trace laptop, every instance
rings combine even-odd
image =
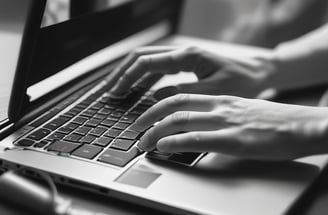
[[[112,99],[108,93],[119,77],[113,72],[121,58],[138,47],[147,45],[184,43],[181,39],[174,39],[183,1],[178,0],[98,1],[82,1],[0,0],[0,45],[8,48],[0,48],[0,56],[7,62],[0,64],[2,74],[1,85],[1,122],[0,167],[8,169],[24,169],[25,174],[34,176],[33,169],[48,172],[56,182],[142,205],[170,213],[178,214],[285,214],[318,176],[325,163],[326,156],[314,156],[290,162],[277,163],[248,161],[216,153],[191,153],[161,154],[157,152],[146,153],[139,151],[136,145],[142,134],[133,129],[133,123],[142,113],[157,102],[154,96],[154,92],[167,76],[163,77],[150,75],[142,81],[137,81],[126,99]]]

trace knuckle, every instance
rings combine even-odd
[[[181,126],[182,125],[187,124],[190,120],[190,113],[186,111],[180,111],[178,112],[177,112],[171,115],[171,120],[173,124]]]
[[[129,57],[132,59],[134,59],[138,57],[140,52],[137,48],[136,50],[130,52]]]
[[[136,60],[137,66],[144,67],[148,67],[149,63],[149,57],[143,56],[141,57],[139,57],[137,61]]]
[[[139,47],[137,48],[132,52],[133,56],[136,56],[134,57],[139,56],[144,52],[145,48],[146,47]]]
[[[231,104],[237,100],[237,97],[225,95],[220,95],[216,97],[217,102],[220,104]]]
[[[189,46],[185,48],[185,51],[191,55],[197,55],[201,53],[202,51],[203,50],[198,47],[194,46]]]
[[[187,48],[185,49],[187,50],[185,50],[187,54],[189,60],[193,61],[198,63],[202,61],[204,52],[205,51],[197,47],[192,46]]]

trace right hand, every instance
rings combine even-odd
[[[181,84],[176,86],[176,93],[206,94],[209,95],[233,95],[252,98],[256,96],[265,88],[265,82],[271,73],[271,65],[267,60],[253,59],[258,63],[254,64],[242,63],[235,60],[228,59],[217,54],[194,47],[183,48],[165,47],[144,47],[130,54],[117,68],[120,78],[110,93],[115,96],[122,96],[126,94],[134,83],[148,73],[153,73],[174,74],[181,71],[192,72],[196,75],[199,81],[195,83]]]
[[[328,153],[328,147],[326,141],[328,134],[328,121],[326,117],[328,113],[328,108],[312,107],[277,103],[258,99],[248,99],[231,96],[214,96],[187,94],[180,94],[165,99],[155,104],[136,120],[133,128],[142,131],[156,123],[153,127],[146,131],[138,144],[139,148],[146,151],[158,150],[165,153],[188,152],[215,152],[227,154],[247,159],[278,161],[289,160],[311,155]]]

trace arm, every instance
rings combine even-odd
[[[328,82],[328,44],[327,40],[328,36],[328,24],[298,39],[289,42],[283,43],[276,48],[271,59],[275,68],[271,74],[267,79],[267,86],[280,89],[285,89],[308,86]]]

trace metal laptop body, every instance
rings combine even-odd
[[[5,137],[0,144],[0,165],[7,168],[19,168],[23,167],[45,171],[51,174],[56,182],[89,190],[98,193],[177,214],[285,214],[289,208],[315,179],[324,165],[327,156],[315,156],[291,162],[277,163],[272,163],[240,160],[236,158],[220,154],[210,153],[197,158],[186,164],[162,161],[147,158],[145,153],[140,155],[122,167],[75,157],[65,154],[50,153],[46,150],[40,150],[32,147],[17,147],[16,143],[20,138],[30,134],[35,128],[30,125],[41,117],[44,112],[48,112],[65,102],[65,98],[71,93],[78,93],[79,96],[61,111],[56,113],[54,117],[69,109],[85,99],[103,85],[112,86],[117,78],[115,73],[111,73],[104,78],[106,74],[114,68],[115,64],[103,65],[108,60],[115,61],[117,56],[112,57],[109,53],[117,52],[118,57],[123,56],[122,50],[131,51],[135,46],[153,44],[161,38],[160,44],[185,45],[191,43],[196,43],[206,48],[233,50],[232,53],[253,52],[250,48],[219,45],[201,40],[175,37],[170,35],[172,26],[165,18],[124,39],[119,45],[112,45],[95,53],[83,60],[73,65],[74,68],[99,71],[86,79],[81,79],[68,90],[56,92],[49,101],[43,99],[45,95],[33,95],[34,88],[30,88],[30,97],[34,97],[36,106],[22,117],[16,124],[24,126]],[[52,83],[53,79],[49,79],[44,82],[36,82],[39,89]],[[165,82],[165,84],[174,84],[168,76],[159,82],[153,89]],[[83,85],[90,85],[90,89],[83,91]],[[140,44],[141,38],[147,38],[147,40]],[[41,126],[49,122],[52,118],[45,121]],[[126,48],[125,44],[134,44]],[[174,80],[181,79],[178,75]]]

